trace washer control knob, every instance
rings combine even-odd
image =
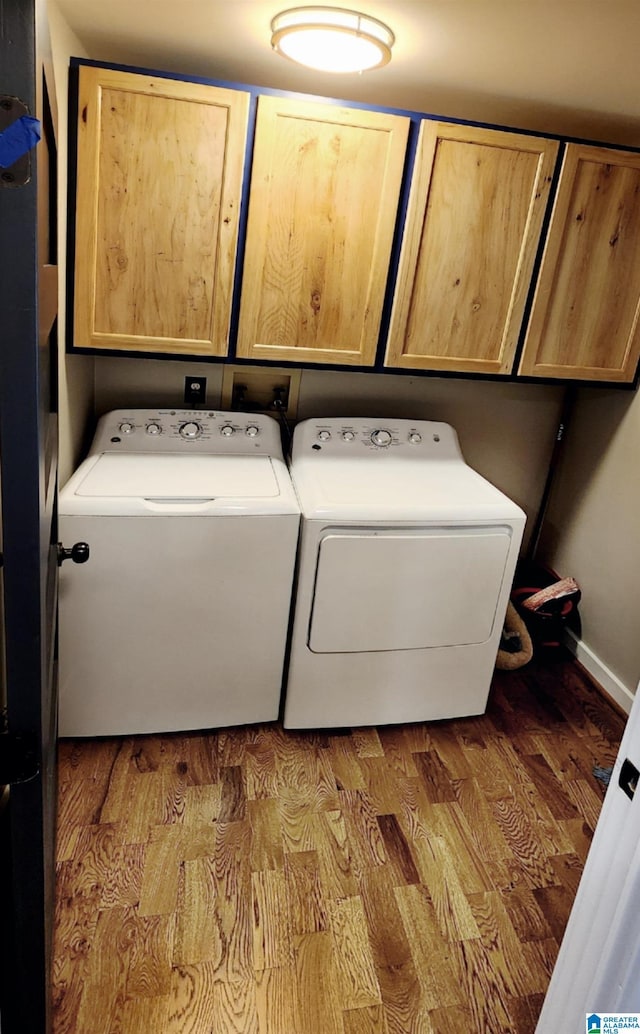
[[[246,429],[245,434],[250,437],[254,437],[258,436],[259,432],[259,428],[255,425],[248,425]]]
[[[376,429],[371,434],[371,440],[373,444],[379,447],[387,447],[392,441],[392,435],[387,429]]]
[[[182,437],[186,439],[195,439],[199,437],[202,432],[201,426],[192,420],[181,425],[179,429],[179,432]]]
[[[345,430],[347,431],[343,431],[341,436],[344,441],[353,441],[355,437],[354,431]]]
[[[234,426],[226,424],[221,427],[220,431],[221,435],[227,437],[231,437],[234,433]]]
[[[125,435],[128,435],[134,432],[135,428],[133,424],[129,422],[124,422],[119,425],[119,432]]]
[[[413,444],[417,444],[421,443],[422,439],[422,435],[418,432],[414,432],[409,435],[409,442]]]
[[[330,440],[331,436],[331,431],[326,430],[319,431],[317,436],[320,441],[326,441]]]
[[[161,425],[156,422],[152,422],[147,425],[146,429],[146,433],[150,435],[157,435],[161,434],[162,430]]]

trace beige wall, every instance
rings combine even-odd
[[[563,387],[392,375],[307,370],[302,373],[297,419],[323,415],[360,415],[442,420],[456,427],[466,460],[525,509],[529,517],[527,531],[529,535],[544,485],[564,391]],[[219,407],[222,370],[221,365],[98,357],[96,361],[96,408],[98,416],[111,409],[136,405],[181,405],[185,375],[195,372],[207,377],[207,401],[214,408]]]
[[[640,398],[637,393],[585,388],[580,391],[556,478],[541,542],[540,553],[562,574],[575,576],[582,588],[583,596],[580,606],[582,660],[625,707],[640,678],[640,479],[638,455],[640,446]]]
[[[93,409],[93,358],[85,356],[65,356],[66,312],[66,231],[67,208],[68,72],[70,56],[87,56],[85,50],[62,16],[55,0],[48,0],[47,5],[57,103],[58,201],[58,244],[59,296],[58,329],[60,349],[59,360],[59,446],[60,484],[66,481],[77,462],[83,446],[83,435]]]

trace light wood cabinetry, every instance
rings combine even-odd
[[[370,365],[374,363],[400,191],[410,119],[386,113],[278,97],[259,97],[244,266],[237,355],[262,360]]]
[[[520,134],[423,120],[411,190],[385,362],[387,366],[459,372],[505,374],[511,371],[559,145],[553,141]]]
[[[519,372],[526,375],[614,382],[633,382],[640,352],[640,331],[637,323],[640,312],[640,154],[571,143],[566,150]]]
[[[561,143],[531,135],[421,118],[398,268],[392,265],[392,249],[402,190],[409,129],[415,118],[291,96],[258,95],[239,310],[237,357],[249,360],[374,367],[389,276],[396,278],[384,366],[392,369],[633,383],[640,355],[640,154],[587,144],[566,144],[550,220],[545,218]],[[250,104],[258,88],[233,89],[81,64],[79,70],[76,186],[73,348],[218,358],[228,356]],[[518,369],[513,368],[527,308],[531,308]],[[532,281],[546,221],[544,251],[533,292]]]
[[[145,75],[82,66],[79,78],[74,345],[81,348],[221,356],[227,352],[249,100],[248,93]]]

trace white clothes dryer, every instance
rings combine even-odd
[[[61,571],[59,633],[59,735],[72,737],[114,735],[199,729],[273,720],[278,718],[299,523],[299,509],[283,457],[277,421],[265,415],[161,409],[114,411],[101,418],[89,454],[59,495],[59,522],[62,539],[85,540],[90,546],[90,560],[80,567],[63,566]]]
[[[357,419],[305,420],[295,428],[290,469],[302,512],[296,601],[283,723],[290,728],[336,727],[411,722],[478,714],[484,712],[525,521],[524,511],[464,462],[455,430],[443,422]]]

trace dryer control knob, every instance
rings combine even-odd
[[[373,444],[379,447],[384,447],[389,445],[392,441],[392,435],[387,429],[377,429],[371,433],[371,440]]]
[[[344,441],[353,441],[355,437],[354,431],[343,431],[341,436]]]
[[[415,432],[409,435],[409,442],[413,444],[417,444],[421,443],[422,439],[422,434]]]
[[[326,430],[319,431],[317,436],[320,441],[328,441],[331,437],[331,431]]]
[[[245,434],[250,437],[256,437],[259,433],[259,428],[255,425],[248,425],[246,429]]]
[[[235,428],[231,425],[226,424],[221,427],[220,432],[223,436],[228,437],[233,436]]]
[[[132,433],[135,429],[134,425],[129,422],[124,422],[119,425],[119,430],[121,434],[127,435]]]
[[[186,439],[194,439],[200,436],[202,429],[200,425],[193,421],[182,424],[179,429],[179,432],[182,437]]]
[[[147,425],[146,429],[146,433],[150,435],[157,435],[161,434],[162,430],[161,425],[155,422],[152,422]]]

